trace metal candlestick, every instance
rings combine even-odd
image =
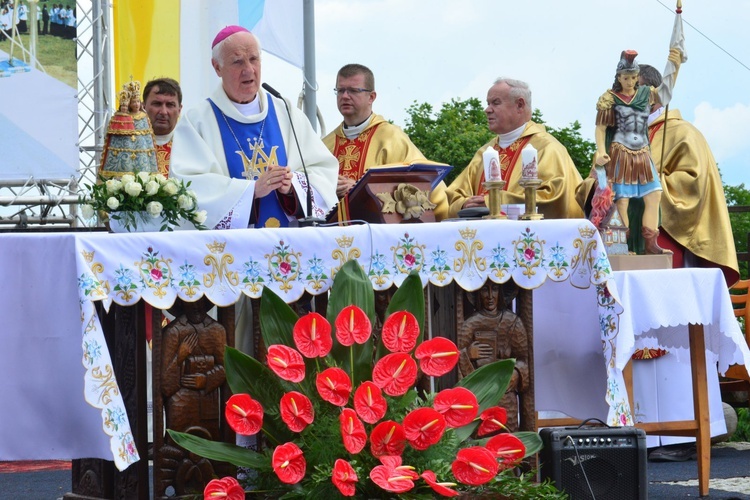
[[[519,217],[522,220],[540,220],[544,219],[543,214],[537,214],[536,192],[542,181],[538,179],[523,179],[518,182],[525,190],[525,213]]]
[[[502,192],[506,184],[502,179],[498,181],[486,181],[483,186],[488,191],[489,203],[489,214],[483,218],[487,219],[507,219],[507,215],[502,213]]]

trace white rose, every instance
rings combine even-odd
[[[151,201],[153,202],[148,203],[146,207],[147,212],[153,217],[155,218],[159,216],[162,212],[163,210],[163,205],[159,202],[155,201]]]
[[[156,174],[154,177],[155,180],[161,185],[165,184],[167,180],[167,178],[162,174]]]
[[[138,172],[137,176],[143,184],[147,183],[151,178],[151,174],[147,172]]]
[[[178,182],[173,179],[168,179],[164,186],[164,191],[167,195],[172,196],[176,194],[179,190],[179,187],[177,183]]]
[[[85,219],[89,219],[93,217],[95,213],[94,210],[93,206],[89,204],[83,204],[81,207],[81,213],[83,218]]]
[[[145,191],[147,195],[151,196],[155,195],[158,191],[160,187],[159,183],[154,180],[150,180],[152,181],[147,182],[145,186]]]
[[[111,197],[107,199],[107,206],[112,210],[116,210],[119,206],[119,200],[115,197]]]
[[[193,190],[188,190],[187,193],[189,196],[195,200],[197,200],[197,193]]]
[[[192,198],[186,195],[180,195],[178,198],[178,204],[180,208],[185,210],[189,210],[193,209],[194,205],[193,200]]]
[[[131,174],[124,174],[120,179],[123,185],[125,185],[127,184],[135,181],[135,177]]]
[[[124,189],[127,194],[133,197],[139,196],[143,189],[143,187],[140,183],[133,181],[124,185]]]
[[[206,220],[207,218],[207,214],[206,210],[201,210],[194,213],[193,217],[193,221],[199,224],[203,224]]]
[[[109,179],[111,180],[107,180],[105,184],[108,194],[115,194],[122,188],[122,184],[120,180],[116,179]]]

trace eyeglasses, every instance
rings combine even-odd
[[[339,96],[341,96],[347,93],[352,96],[358,95],[365,92],[372,92],[372,90],[361,88],[344,87],[342,88],[334,88],[334,93]]]

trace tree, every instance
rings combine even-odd
[[[737,253],[750,251],[748,247],[748,240],[750,237],[750,211],[744,212],[730,212],[729,214]],[[736,186],[724,185],[724,190],[727,203],[728,206],[739,206],[750,207],[750,192],[744,183]],[[739,262],[741,278],[746,279],[749,277],[748,262]]]
[[[450,184],[470,161],[478,149],[492,138],[493,134],[488,129],[481,101],[475,97],[464,101],[456,99],[444,104],[438,113],[434,113],[433,107],[428,103],[419,104],[415,101],[407,110],[408,115],[404,131],[428,159],[450,165],[454,167],[446,179],[446,184]]]
[[[583,178],[588,177],[596,147],[595,143],[582,137],[580,132],[581,128],[581,124],[577,120],[570,124],[569,126],[557,129],[549,125],[543,120],[542,113],[536,108],[532,115],[532,119],[538,123],[544,124],[548,132],[558,140],[567,150],[577,169]]]
[[[475,97],[467,100],[452,99],[449,103],[444,103],[439,112],[435,113],[433,107],[428,103],[414,103],[407,110],[407,118],[404,130],[414,143],[428,159],[449,164],[454,167],[446,180],[446,185],[450,183],[469,163],[478,149],[492,138],[494,134],[488,130],[486,118],[481,101]],[[538,123],[544,124],[550,134],[557,138],[567,149],[582,176],[588,176],[591,163],[595,149],[595,144],[583,138],[580,133],[581,125],[577,120],[566,127],[557,129],[546,124],[542,118],[542,114],[538,109],[533,112],[532,119]]]

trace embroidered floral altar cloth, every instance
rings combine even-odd
[[[101,356],[104,341],[93,303],[100,300],[107,309],[112,304],[132,305],[142,299],[157,308],[168,309],[178,297],[191,302],[204,295],[216,305],[227,306],[236,303],[242,294],[258,299],[264,287],[269,287],[289,303],[299,299],[305,291],[315,295],[327,292],[337,271],[349,258],[360,261],[375,290],[385,290],[402,282],[410,272],[417,271],[425,284],[444,286],[452,282],[469,291],[478,289],[488,279],[501,284],[511,280],[526,289],[535,289],[549,280],[568,283],[575,288],[595,287],[602,314],[600,322],[608,380],[609,421],[632,423],[620,371],[615,364],[618,315],[622,310],[607,286],[613,274],[598,232],[587,220],[557,220],[553,221],[456,221],[431,224],[379,225],[161,233],[93,234],[76,237],[78,284],[82,313],[83,348],[87,402],[102,409],[103,429],[111,436],[112,448],[119,468],[139,459],[125,422],[113,430],[111,416],[124,414],[121,398],[111,398],[104,405],[100,375],[110,369],[108,356]]]

